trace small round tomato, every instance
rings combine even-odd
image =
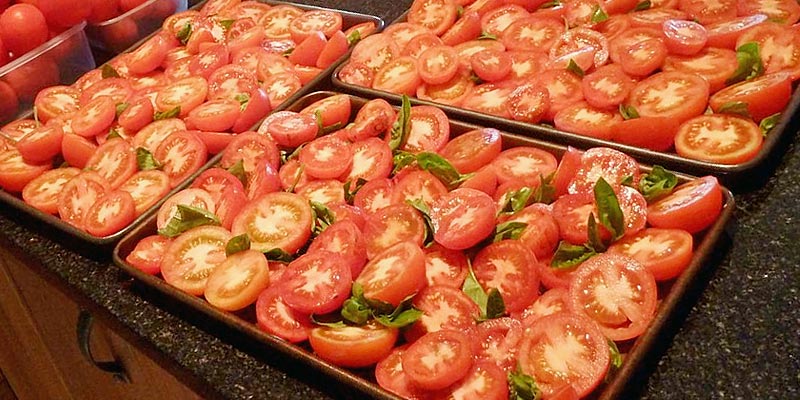
[[[380,210],[393,204],[392,201],[392,194],[394,187],[393,181],[388,178],[377,178],[366,183],[356,194],[353,200],[354,205],[369,215],[375,214]]]
[[[430,216],[434,229],[434,238],[436,242],[449,249],[462,250],[473,246],[481,241],[494,231],[496,210],[493,198],[477,189],[458,188],[438,198],[431,206]]]
[[[473,262],[475,275],[482,287],[488,290],[493,288],[498,290],[504,299],[507,311],[512,312],[522,310],[531,304],[538,296],[538,290],[530,290],[539,286],[539,278],[535,268],[536,259],[532,252],[521,242],[514,240],[504,240],[489,245],[480,250]]]
[[[421,52],[417,58],[417,68],[420,77],[425,83],[432,84],[441,84],[447,82],[455,76],[458,70],[458,55],[452,47],[444,45],[430,47]]]
[[[161,265],[161,274],[166,282],[187,293],[198,296],[204,293],[209,277],[213,272],[226,258],[225,249],[227,244],[233,236],[228,230],[218,226],[200,226],[184,232],[171,243],[164,254]]]
[[[311,207],[306,199],[296,194],[283,192],[276,192],[263,195],[247,204],[233,221],[232,229],[233,235],[248,234],[251,240],[251,248],[255,250],[267,251],[277,248],[289,253],[294,253],[303,246],[310,237],[313,220]]]
[[[640,41],[621,50],[619,54],[619,62],[624,72],[633,76],[640,77],[646,76],[661,68],[666,58],[669,49],[661,38],[653,38]]]
[[[350,266],[334,253],[322,249],[304,254],[290,263],[280,284],[283,291],[282,296],[287,305],[302,313],[311,314],[323,314],[331,312],[341,307],[342,303],[349,297],[352,281]]]
[[[670,53],[682,55],[692,55],[697,53],[704,48],[708,39],[708,34],[706,28],[698,22],[679,20],[668,20],[663,23],[662,28],[664,34],[666,46]]]
[[[230,255],[215,268],[209,275],[204,292],[205,299],[213,306],[228,311],[236,311],[246,307],[255,302],[260,294],[269,284],[269,270],[267,260],[263,253],[253,250],[245,250],[240,252]]]
[[[134,92],[130,81],[124,78],[103,78],[81,90],[80,101],[81,107],[85,107],[87,104],[100,97],[107,96],[113,100],[114,105],[127,102]]]
[[[465,11],[450,28],[440,36],[443,44],[454,46],[461,43],[478,38],[481,32],[480,15],[475,11]]]
[[[118,122],[123,128],[132,132],[137,132],[153,121],[154,109],[151,100],[145,97],[142,97],[130,103],[118,117]]]
[[[167,136],[157,149],[153,156],[162,164],[162,169],[170,178],[170,184],[173,188],[177,186],[191,175],[200,169],[207,161],[207,150],[203,141],[196,135],[189,131],[176,131]]]
[[[371,323],[363,326],[349,326],[342,328],[320,327],[313,328],[309,335],[309,343],[314,351],[321,359],[336,365],[351,368],[360,368],[374,365],[386,357],[392,350],[398,336],[398,329],[385,327],[376,323]]]
[[[587,192],[581,193],[569,194],[560,196],[553,204],[553,214],[558,222],[560,237],[570,243],[576,245],[582,245],[588,241],[588,219],[590,214],[594,214],[601,236],[606,237],[610,236],[609,232],[597,221],[598,214],[593,196]]]
[[[406,298],[420,290],[425,284],[425,265],[424,254],[417,244],[409,241],[403,241],[389,247],[371,258],[355,281],[363,287],[364,297],[385,301],[396,306]]]
[[[106,237],[115,234],[132,223],[136,216],[134,200],[130,193],[118,189],[107,192],[96,200],[92,206],[86,211],[82,225],[87,232],[97,237]]]
[[[723,200],[722,190],[716,178],[709,176],[704,176],[680,185],[669,195],[649,205],[647,215],[648,223],[654,227],[683,229],[691,233],[699,232],[711,225],[721,213]]]
[[[21,139],[16,144],[16,148],[23,157],[26,162],[33,164],[40,164],[48,162],[61,153],[63,134],[61,127],[56,124],[42,126],[34,130]]]
[[[156,275],[160,273],[160,265],[164,254],[171,242],[170,238],[156,234],[144,238],[138,241],[133,250],[126,256],[125,261],[132,266],[149,275]]]
[[[759,127],[752,120],[729,114],[713,114],[699,116],[682,123],[675,137],[675,145],[676,151],[679,155],[692,159],[721,164],[738,164],[746,162],[754,158],[761,149],[763,141],[763,135]]]
[[[32,5],[31,4],[16,4],[4,10],[0,16],[0,38],[7,49],[19,57],[47,41],[48,35],[47,23],[43,14],[38,8]]]
[[[346,83],[359,86],[367,87],[371,87],[374,77],[375,72],[365,64],[359,62],[355,62],[351,60],[342,66],[338,71],[337,78]]]
[[[451,392],[451,398],[459,398],[455,396],[464,396],[463,398],[470,398],[488,400],[500,400],[507,399],[509,395],[509,390],[507,374],[502,369],[492,362],[478,361],[463,379],[446,390]]]
[[[146,74],[158,68],[162,63],[167,54],[173,47],[175,43],[162,35],[155,35],[139,46],[136,50],[132,51],[127,63],[128,68],[133,74],[140,75]]]
[[[575,74],[564,69],[550,69],[539,74],[536,78],[536,82],[547,89],[550,101],[550,106],[543,117],[544,120],[552,121],[554,117],[560,110],[573,103],[583,99],[583,93],[581,89],[581,78]]]
[[[569,283],[568,282],[562,287],[553,287],[544,292],[533,304],[521,312],[518,316],[525,326],[531,326],[536,320],[549,315],[555,314],[559,312],[568,310],[568,301],[569,295],[567,290]]]
[[[31,206],[43,212],[50,214],[56,214],[58,211],[58,198],[66,183],[80,173],[80,169],[72,167],[54,169],[43,173],[26,184],[22,192],[22,197],[25,202]]]
[[[454,330],[441,330],[436,332],[429,333],[423,336],[408,347],[402,357],[403,370],[414,385],[427,390],[436,390],[445,388],[465,377],[473,363],[470,338],[464,333]]]

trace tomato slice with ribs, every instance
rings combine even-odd
[[[504,299],[507,311],[512,312],[522,310],[531,304],[538,296],[538,291],[530,289],[539,287],[539,278],[535,266],[537,261],[532,252],[521,242],[514,240],[503,240],[489,245],[480,250],[473,262],[473,266],[476,278],[484,289],[489,290],[493,288],[498,290]]]
[[[308,315],[299,312],[286,305],[281,296],[282,292],[279,285],[271,285],[266,290],[262,291],[256,301],[256,312],[257,324],[260,329],[293,343],[297,343],[302,342],[308,339],[309,333],[313,327]]]
[[[133,197],[128,192],[118,189],[107,192],[96,200],[84,215],[83,226],[87,232],[97,237],[106,237],[116,233],[131,224],[136,217],[135,205]]]
[[[392,246],[371,258],[355,281],[363,287],[364,297],[385,301],[396,306],[407,297],[419,291],[425,284],[425,265],[424,254],[417,244],[407,241],[403,241]]]
[[[366,243],[368,258],[372,259],[385,250],[400,242],[409,241],[418,246],[422,245],[425,233],[425,222],[416,210],[405,202],[384,207],[377,211],[373,217],[368,219],[363,231]]]
[[[608,252],[620,254],[630,257],[638,261],[653,274],[656,280],[667,280],[677,276],[690,264],[693,254],[693,236],[686,231],[678,229],[647,228],[634,235],[628,236],[614,243],[609,247]]]
[[[267,193],[245,206],[233,222],[232,231],[234,235],[248,234],[251,240],[251,248],[255,250],[267,251],[277,248],[289,253],[294,253],[304,245],[310,237],[313,220],[311,207],[305,198],[296,194],[283,192]]]
[[[58,198],[66,183],[80,173],[80,169],[72,167],[54,169],[43,173],[29,182],[22,191],[22,199],[31,206],[43,212],[50,214],[56,214],[58,211]]]
[[[679,127],[674,139],[676,152],[683,157],[714,163],[734,165],[746,162],[757,156],[762,147],[764,137],[759,127],[752,120],[729,114],[712,114],[699,116],[686,121]]]
[[[418,387],[429,390],[436,390],[445,388],[465,377],[473,364],[473,357],[470,339],[467,334],[454,330],[439,330],[425,335],[410,345],[406,350],[402,358],[403,369],[412,383]]]
[[[648,222],[652,226],[660,228],[675,228],[687,230],[691,233],[699,232],[711,225],[717,218],[721,212],[723,204],[723,193],[718,181],[714,176],[705,176],[679,185],[671,194],[649,205],[647,214]]]
[[[480,311],[476,303],[458,288],[440,285],[427,286],[415,296],[413,302],[414,307],[423,312],[420,317],[405,333],[406,340],[413,341],[428,333],[448,329],[466,332],[471,332],[476,326],[476,321],[480,316]]]
[[[85,168],[95,171],[108,181],[112,189],[121,185],[137,171],[136,155],[132,146],[123,138],[112,138],[96,149],[94,154],[87,162]]]
[[[496,207],[493,199],[485,193],[475,189],[459,188],[440,196],[431,206],[430,218],[434,227],[434,238],[436,242],[449,249],[460,250],[472,247],[487,237],[495,228]]]
[[[161,273],[166,282],[187,293],[198,296],[204,293],[208,278],[219,265],[226,259],[225,248],[228,242],[233,236],[228,230],[218,226],[201,226],[186,231],[172,241],[163,257],[161,265]]]
[[[309,343],[316,354],[322,359],[337,365],[352,368],[359,368],[374,365],[386,357],[392,350],[398,336],[398,328],[388,328],[374,322],[361,326],[348,326],[343,328],[317,327],[311,330],[309,337]]]
[[[285,271],[286,277],[280,284],[283,291],[282,298],[287,305],[302,313],[311,314],[325,314],[338,309],[349,296],[352,280],[350,266],[334,253],[323,250],[318,250],[313,252],[309,252],[291,262]]]

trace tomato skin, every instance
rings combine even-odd
[[[422,26],[430,30],[439,37],[441,35],[454,24],[457,18],[457,5],[451,1],[445,0],[415,0],[412,4],[407,16],[407,21],[413,24]]]
[[[62,129],[56,125],[51,125],[38,128],[21,139],[16,144],[17,149],[26,162],[33,164],[41,164],[49,161],[61,152],[63,133]]]
[[[176,187],[195,172],[199,170],[206,162],[208,153],[204,143],[199,137],[190,131],[177,131],[172,133],[159,145],[154,154],[155,158],[162,163],[162,170],[169,175],[171,187]]]
[[[69,165],[80,168],[84,167],[97,149],[97,145],[85,138],[75,134],[69,133],[65,133],[62,138],[61,149],[62,156]]]
[[[757,125],[750,120],[737,116],[722,114],[712,114],[699,116],[684,122],[680,127],[675,137],[675,147],[678,154],[684,157],[704,161],[732,165],[746,162],[754,158],[761,149],[763,141],[763,135]]]
[[[360,368],[374,365],[387,356],[392,350],[399,333],[398,329],[384,327],[376,323],[372,323],[364,326],[351,326],[342,328],[317,327],[312,329],[309,335],[309,343],[316,354],[322,359],[335,365],[351,368]]]
[[[324,34],[319,31],[314,31],[295,47],[291,54],[288,56],[288,60],[293,63],[308,66],[315,66],[318,58],[320,54],[327,44],[327,40]]]
[[[136,217],[135,205],[133,197],[128,192],[121,190],[112,190],[99,197],[86,212],[82,225],[87,232],[97,237],[106,237],[114,234],[131,224]]]
[[[260,293],[266,289],[269,284],[269,270],[267,260],[263,253],[253,250],[246,250],[228,256],[210,273],[204,292],[204,297],[211,305],[226,311],[236,311],[248,306],[256,301]]]
[[[158,170],[149,170],[147,171],[138,171],[119,186],[119,189],[129,192],[133,197],[135,205],[136,215],[141,215],[160,200],[168,193],[170,188],[168,175],[162,171]]]
[[[136,162],[135,149],[124,139],[119,137],[110,139],[98,148],[92,156],[87,162],[85,168],[96,171],[109,182],[111,188],[117,188],[126,180],[136,172],[138,168]]]
[[[735,49],[739,36],[749,29],[768,20],[768,16],[764,14],[760,14],[745,15],[729,20],[707,25],[706,27],[708,36],[707,45],[711,47],[731,49]]]
[[[321,114],[322,126],[327,127],[338,125],[343,127],[347,125],[351,115],[352,106],[351,101],[349,96],[345,94],[339,94],[319,100],[305,107],[300,113],[313,116],[318,112]]]
[[[409,241],[421,246],[423,242],[425,232],[424,221],[418,212],[408,204],[400,203],[381,208],[375,212],[373,218],[368,219],[363,231],[366,241],[368,258],[372,260],[387,249],[401,242]]]
[[[616,142],[657,151],[667,151],[673,147],[675,136],[680,125],[679,122],[667,117],[654,117],[650,116],[618,121],[611,128],[611,140]]]
[[[235,100],[223,99],[214,100],[208,101],[190,111],[185,120],[188,129],[196,129],[206,131],[215,131],[220,132],[229,130],[241,115],[240,107],[240,103]]]
[[[577,102],[564,108],[557,113],[554,118],[554,124],[557,129],[582,135],[606,140],[610,139],[613,134],[612,127],[617,123],[623,120],[617,111],[607,111],[595,108],[585,102]]]
[[[59,194],[58,201],[58,213],[60,218],[69,224],[74,226],[82,230],[84,218],[88,210],[97,199],[110,189],[108,181],[94,171],[82,171],[81,173],[67,182]]]
[[[747,105],[747,109],[755,122],[759,122],[768,116],[780,112],[788,105],[792,91],[792,79],[788,73],[774,73],[764,75],[755,79],[741,82],[718,91],[709,100],[709,106],[717,113],[726,103],[735,102],[742,102]]]
[[[614,243],[609,247],[608,252],[625,255],[637,260],[648,270],[652,273],[656,280],[661,281],[667,280],[677,277],[691,262],[693,254],[693,236],[686,231],[677,229],[647,228],[634,235],[626,237]]]
[[[683,229],[691,233],[697,233],[711,225],[721,213],[723,201],[723,195],[722,190],[716,178],[711,176],[705,176],[680,185],[669,195],[648,206],[648,223],[654,227]]]
[[[454,46],[460,43],[475,39],[481,34],[480,15],[475,11],[465,11],[457,21],[445,32],[440,36],[443,43],[450,46]]]
[[[187,293],[197,296],[202,295],[206,287],[208,278],[213,272],[225,259],[225,246],[233,236],[228,230],[217,226],[200,226],[189,230],[174,239],[165,252],[161,264],[161,273],[166,282]],[[186,254],[199,249],[206,251],[205,256],[200,259],[187,258]]]
[[[420,290],[425,284],[425,265],[424,254],[417,244],[408,241],[404,241],[387,248],[371,258],[355,281],[363,286],[365,297],[372,298],[388,302],[396,306],[404,299]]]
[[[341,57],[346,54],[349,48],[347,38],[341,30],[337,31],[331,36],[326,45],[320,53],[315,65],[317,68],[324,69],[332,65]]]
[[[698,22],[678,20],[668,20],[663,23],[662,27],[665,37],[665,44],[670,53],[682,55],[692,55],[697,53],[704,48],[708,39],[708,34],[706,28]]]
[[[512,312],[522,310],[533,302],[538,296],[538,290],[531,290],[539,287],[539,278],[535,266],[537,262],[532,252],[521,242],[514,240],[503,240],[489,245],[480,250],[473,262],[474,271],[479,283],[487,290],[493,288],[498,289],[504,299],[507,311]]]
[[[263,88],[257,87],[251,90],[249,94],[249,99],[245,108],[241,111],[240,115],[233,124],[231,131],[235,133],[241,133],[255,128],[256,123],[268,114],[271,110],[271,104],[267,93]]]
[[[17,56],[21,56],[29,51],[46,42],[48,37],[48,30],[44,15],[39,9],[29,4],[15,4],[8,8],[0,14],[0,38],[7,49]]]
[[[312,217],[311,207],[305,199],[297,194],[281,192],[276,192],[263,195],[247,204],[233,221],[232,232],[236,235],[247,233],[251,238],[251,248],[255,250],[268,251],[274,248],[279,248],[291,254],[295,252],[303,246],[311,235]],[[270,219],[276,221],[268,226],[254,224],[266,219]]]
[[[80,173],[80,169],[71,167],[59,168],[47,171],[30,181],[23,189],[21,194],[24,201],[31,206],[43,212],[50,214],[56,214],[58,211],[58,197],[60,192],[68,181]]]
[[[171,242],[170,238],[156,234],[144,238],[139,241],[131,252],[126,256],[125,261],[136,268],[149,275],[156,275],[160,273],[160,265],[164,252]]]
[[[439,330],[425,335],[410,345],[406,350],[402,358],[403,370],[413,384],[420,388],[431,390],[442,389],[462,379],[469,371],[473,363],[470,339],[465,333],[453,330]],[[435,357],[439,360],[433,365],[428,365],[420,361],[426,357]]]
[[[465,188],[458,188],[438,198],[431,206],[431,219],[435,230],[434,237],[436,242],[447,248],[455,250],[461,250],[469,248],[481,241],[494,231],[494,226],[496,210],[493,199],[488,195],[478,190]]]

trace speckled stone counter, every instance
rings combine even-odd
[[[800,279],[800,151],[793,145],[777,154],[777,168],[772,177],[759,189],[736,195],[737,205],[733,244],[719,255],[719,261],[703,279],[689,305],[670,332],[641,379],[641,385],[629,396],[647,399],[800,399],[800,308],[798,292]],[[30,260],[40,274],[56,283],[70,296],[117,329],[195,390],[210,398],[249,399],[324,399],[356,397],[337,385],[311,376],[301,368],[296,368],[261,346],[171,305],[131,281],[127,276],[110,263],[108,254],[95,252],[87,257],[61,238],[62,234],[3,209],[0,213],[0,238]],[[306,0],[300,2],[377,15],[389,22],[400,15],[412,1]]]

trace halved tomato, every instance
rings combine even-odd
[[[717,218],[722,210],[723,196],[721,188],[716,178],[711,176],[704,176],[680,185],[669,195],[649,205],[647,215],[648,223],[655,227],[684,229],[691,233],[696,233],[710,226]]]
[[[87,232],[98,237],[105,237],[115,234],[132,223],[136,216],[135,205],[134,200],[130,193],[118,189],[109,191],[98,198],[86,212],[82,225]]]
[[[425,285],[425,265],[424,254],[416,243],[408,241],[402,241],[387,248],[371,258],[355,281],[363,287],[364,297],[385,301],[396,306],[407,297],[416,293]]]
[[[203,294],[207,285],[208,278],[213,272],[226,258],[225,247],[233,236],[228,230],[218,226],[200,226],[189,230],[174,239],[167,249],[161,263],[161,274],[166,282],[187,293],[198,296]]]
[[[352,368],[366,367],[377,363],[388,355],[392,350],[398,336],[398,329],[385,327],[376,323],[370,323],[363,326],[349,326],[342,328],[318,327],[312,329],[309,335],[309,343],[316,354],[322,359],[335,365]]]
[[[289,253],[294,253],[304,245],[311,235],[312,219],[312,210],[306,199],[297,194],[282,192],[268,193],[250,202],[233,221],[232,230],[234,235],[248,234],[251,240],[251,248],[255,250],[267,251],[277,248]]]

